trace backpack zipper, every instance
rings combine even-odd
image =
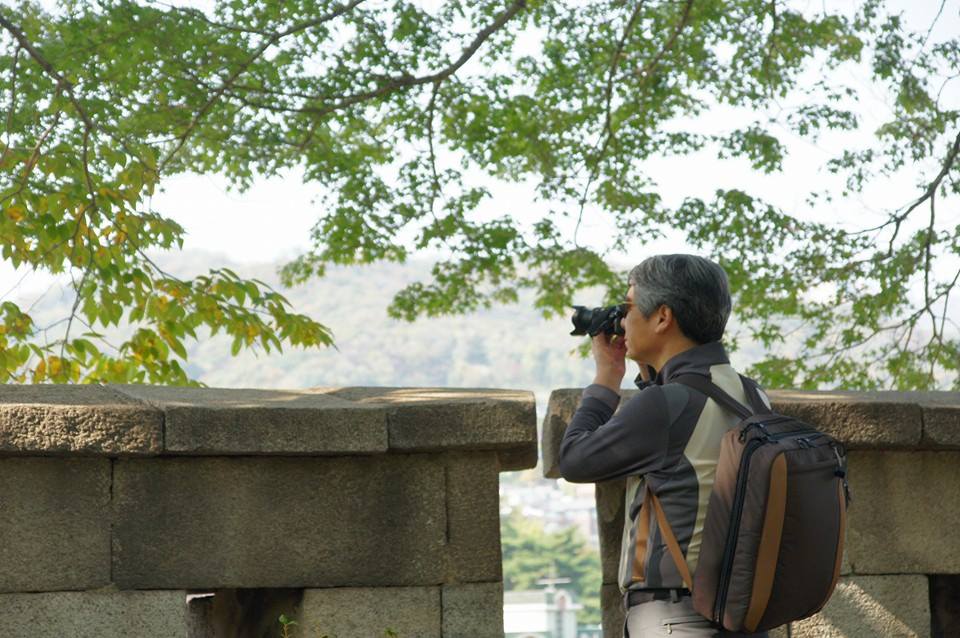
[[[714,609],[714,620],[722,625],[722,617],[725,606],[725,601],[730,579],[730,571],[737,542],[743,503],[745,499],[746,484],[750,459],[753,454],[761,445],[793,436],[816,433],[813,429],[804,429],[772,434],[766,433],[766,428],[762,427],[765,435],[751,440],[744,451],[740,462],[733,506],[722,562],[719,587]]]

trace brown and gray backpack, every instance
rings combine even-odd
[[[761,632],[815,614],[826,604],[837,582],[842,558],[849,491],[846,476],[846,454],[840,442],[797,419],[768,410],[752,380],[741,376],[752,411],[703,376],[690,374],[672,380],[697,390],[740,417],[740,423],[724,435],[705,520],[699,561],[692,576],[656,495],[649,494],[669,550],[691,592],[695,609],[729,632]]]

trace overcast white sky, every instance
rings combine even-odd
[[[860,87],[862,126],[862,133],[842,135],[827,133],[815,144],[786,133],[789,155],[782,173],[770,176],[759,174],[742,161],[718,160],[705,153],[650,162],[649,171],[659,184],[667,202],[677,203],[687,196],[709,197],[716,188],[735,186],[767,198],[790,212],[803,211],[803,218],[839,222],[853,227],[867,227],[883,219],[883,212],[909,203],[918,193],[916,186],[930,166],[906,172],[899,179],[873,183],[863,197],[808,211],[803,202],[810,191],[835,179],[824,171],[824,163],[839,152],[868,139],[875,126],[884,120],[889,110],[880,93],[870,85],[865,68],[846,71],[850,85]],[[187,231],[184,248],[216,252],[239,264],[291,259],[308,247],[309,231],[321,211],[310,201],[321,192],[316,185],[304,185],[297,171],[280,178],[257,180],[246,193],[231,192],[222,178],[214,175],[180,175],[164,179],[163,190],[152,199],[152,209],[179,222]],[[490,182],[492,197],[484,203],[479,214],[490,217],[509,214],[524,224],[537,220],[553,203],[535,201],[533,185]],[[0,297],[16,286],[11,298],[25,300],[49,287],[50,277],[15,270],[4,262],[0,266]],[[716,109],[695,122],[703,131],[729,131],[761,118],[758,114]],[[633,247],[629,253],[611,256],[619,262],[635,263],[651,253],[691,251],[676,232],[657,244]],[[892,4],[902,7],[909,24],[925,31],[941,6],[936,0],[913,2],[901,0]],[[588,210],[580,233],[581,243],[603,245],[613,229],[598,210]],[[937,28],[931,33],[931,41],[960,30],[959,1],[951,0],[946,6]],[[942,208],[943,229],[960,222],[955,200]],[[957,262],[942,258],[936,265],[942,277],[956,272]],[[947,88],[943,99],[956,103],[960,97],[960,80]],[[844,1],[845,8],[856,4]],[[924,224],[918,214],[917,225]]]

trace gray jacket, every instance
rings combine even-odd
[[[561,442],[559,467],[563,477],[572,482],[592,482],[626,478],[625,516],[619,575],[621,590],[685,586],[659,531],[655,514],[641,511],[646,483],[658,496],[692,573],[696,568],[705,517],[723,434],[738,423],[740,419],[703,395],[671,380],[681,374],[703,374],[741,403],[748,404],[741,378],[731,365],[721,341],[698,345],[671,358],[650,382],[638,382],[641,391],[617,410],[621,397],[601,384],[588,386]],[[771,404],[762,389],[759,394],[768,408]]]

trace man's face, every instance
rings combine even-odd
[[[625,300],[627,304],[627,314],[621,322],[625,332],[624,338],[627,348],[626,357],[641,363],[649,363],[648,359],[650,355],[649,350],[651,338],[655,336],[654,329],[656,322],[656,314],[651,315],[649,319],[645,318],[638,308],[634,304],[635,287],[631,285],[628,290]]]

